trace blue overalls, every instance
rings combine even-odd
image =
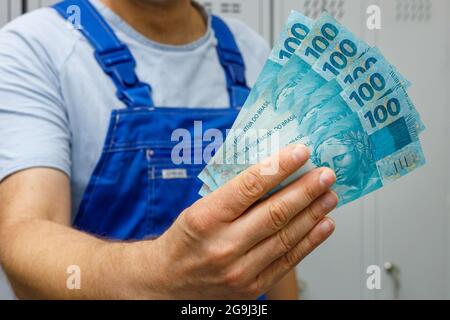
[[[69,19],[76,5],[81,11],[80,30],[95,49],[95,58],[117,87],[117,96],[127,107],[112,112],[109,128],[101,157],[94,171],[86,190],[78,213],[75,218],[74,227],[95,235],[117,240],[137,240],[145,238],[158,237],[168,228],[183,210],[199,199],[198,192],[202,184],[197,176],[205,164],[187,164],[175,165],[171,159],[171,151],[176,142],[171,141],[171,136],[174,130],[181,128],[188,129],[193,139],[192,144],[192,152],[201,152],[205,146],[200,135],[194,132],[194,121],[202,121],[203,131],[214,128],[220,129],[225,137],[225,130],[231,127],[240,108],[249,94],[249,89],[246,83],[244,61],[231,32],[225,23],[218,17],[212,16],[212,26],[218,41],[217,51],[220,62],[225,72],[231,107],[226,109],[158,108],[153,105],[151,85],[140,82],[135,72],[136,63],[128,47],[120,41],[107,23],[88,0],[67,0],[53,6],[65,19]]]

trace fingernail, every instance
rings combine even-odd
[[[334,221],[330,219],[326,219],[321,223],[320,228],[323,233],[327,233],[327,234],[333,231],[335,227]]]
[[[321,201],[322,206],[326,209],[331,209],[336,207],[338,202],[337,196],[333,193],[330,192],[323,196],[323,197]]]
[[[300,163],[304,162],[308,159],[309,155],[309,151],[305,146],[301,145],[297,145],[293,150],[292,153],[292,157],[296,163]]]
[[[336,179],[335,173],[330,169],[324,169],[320,176],[320,183],[325,187],[330,187],[335,183]]]

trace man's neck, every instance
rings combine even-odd
[[[206,33],[207,27],[204,18],[197,8],[192,5],[191,0],[168,0],[164,1],[158,0],[100,0],[110,8],[136,30],[145,36],[152,40],[163,44],[178,45],[184,45],[192,42],[200,38]]]

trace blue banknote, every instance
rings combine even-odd
[[[310,31],[303,40],[301,44],[290,58],[266,91],[260,95],[256,102],[252,101],[251,106],[246,108],[245,115],[235,122],[234,129],[241,128],[241,134],[235,135],[232,140],[228,138],[211,162],[199,176],[200,179],[207,184],[214,190],[216,187],[209,182],[211,177],[213,177],[217,185],[221,185],[224,180],[219,177],[224,176],[224,169],[227,173],[226,163],[230,163],[232,157],[235,157],[235,149],[239,147],[241,140],[250,129],[255,130],[258,128],[270,128],[274,122],[277,132],[283,129],[292,122],[292,114],[282,114],[277,117],[275,104],[282,96],[285,99],[294,98],[291,89],[297,87],[303,76],[309,72],[312,66],[326,50],[331,43],[335,40],[343,26],[327,13],[324,13],[314,24]],[[237,152],[240,157],[242,152]]]
[[[364,104],[371,103],[388,94],[399,86],[406,88],[410,86],[410,82],[405,79],[382,55],[378,49],[373,48],[368,51],[355,62],[349,72],[343,73],[320,88],[309,99],[309,104],[305,106],[300,110],[296,110],[299,128],[299,136],[296,138],[313,134],[320,127],[330,125],[360,108],[360,99],[364,100]],[[412,112],[420,125],[420,132],[424,130],[424,126],[415,108]],[[359,97],[354,96],[356,91]]]
[[[313,168],[322,167],[329,167],[336,173],[337,181],[333,188],[339,198],[339,206],[351,202],[392,182],[422,166],[426,161],[418,137],[418,131],[423,130],[421,122],[417,121],[416,110],[404,87],[400,86],[380,99],[345,118],[339,120],[331,126],[325,126],[303,140],[303,143],[311,149],[311,160],[307,164],[279,186],[276,191],[294,181]]]
[[[341,26],[337,35],[333,41],[321,55],[315,55],[316,59],[302,79],[302,84],[292,89],[290,95],[283,94],[283,98],[278,97],[276,101],[276,110],[288,110],[296,114],[305,108],[310,102],[310,98],[315,96],[314,93],[325,84],[339,76],[342,73],[348,71],[356,60],[367,51],[369,50],[369,46],[363,41],[359,39],[346,28]]]
[[[308,137],[307,145],[311,148],[313,164],[317,167],[329,167],[335,171],[337,178],[337,182],[334,188],[339,198],[339,205],[346,204],[380,188],[386,184],[396,180],[425,164],[425,158],[418,137],[418,124],[414,115],[410,110],[415,110],[405,91],[401,87],[390,93],[375,103],[362,108],[357,112],[335,123],[331,126],[323,127],[314,134]]]
[[[276,118],[272,118],[272,122],[267,125],[267,134],[252,141],[235,145],[233,144],[233,149],[227,148],[227,153],[220,165],[212,168],[218,167],[222,172],[227,165],[246,162],[250,164],[259,159],[251,158],[251,154],[259,157],[260,152],[253,151],[262,147],[265,139],[271,137],[276,133],[283,132],[279,139],[282,146],[293,143],[301,143],[303,138],[313,133],[322,127],[330,125],[337,121],[350,115],[359,109],[359,105],[351,98],[354,91],[359,92],[361,87],[366,88],[368,84],[375,87],[373,94],[369,96],[365,96],[365,103],[372,103],[388,93],[390,89],[396,88],[400,85],[403,78],[386,62],[379,56],[379,63],[373,64],[371,68],[367,69],[368,81],[364,75],[343,90],[337,81],[331,81],[324,85],[321,90],[317,90],[310,104],[303,107],[302,112],[298,112],[298,116],[294,116],[290,113],[286,111],[286,120],[283,116],[283,122],[279,123]],[[217,181],[223,184],[223,171]],[[383,82],[383,86],[377,86],[379,81]],[[247,159],[250,156],[251,161]],[[232,172],[227,170],[228,174]]]
[[[302,43],[282,69],[277,75],[276,78],[268,89],[260,95],[260,97],[248,110],[246,114],[246,121],[239,121],[240,127],[244,129],[257,127],[264,128],[269,123],[275,121],[283,121],[284,114],[277,118],[277,113],[282,113],[288,109],[283,106],[292,105],[296,98],[296,89],[300,84],[307,85],[302,79],[312,70],[312,67],[327,49],[334,41],[344,27],[329,14],[324,13],[314,24],[311,30]]]
[[[329,14],[324,13],[315,23],[311,32],[302,44],[297,50],[292,58],[284,67],[277,77],[277,82],[270,91],[265,93],[266,97],[271,103],[274,110],[283,112],[287,110],[284,106],[293,104],[292,100],[296,98],[295,91],[301,82],[303,86],[308,84],[304,80],[311,70],[313,65],[323,56],[334,43],[341,33],[346,31],[344,27]]]
[[[316,167],[330,167],[336,172],[337,182],[334,188],[339,197],[339,206],[353,201],[411,172],[426,163],[418,136],[426,128],[406,90],[412,84],[401,75],[395,67],[387,61],[378,49],[370,47],[329,15],[325,13],[311,27],[311,22],[298,39],[278,43],[264,69],[265,75],[259,78],[260,85],[255,87],[233,127],[234,131],[199,177],[205,184],[199,192],[203,196],[212,192],[252,165],[264,159],[270,154],[290,144],[303,143],[312,150],[311,161],[278,187],[274,192]],[[276,62],[273,57],[277,53],[280,61]],[[270,143],[276,136],[277,144]],[[254,136],[255,131],[260,131]]]
[[[314,22],[309,18],[296,11],[292,10],[287,21],[280,34],[279,39],[273,48],[269,57],[251,91],[250,94],[237,118],[233,127],[237,126],[247,115],[247,110],[252,107],[263,93],[272,86],[272,83],[282,69],[284,65],[288,63],[294,53],[303,42],[308,35],[312,27]]]
[[[314,90],[314,93],[304,98],[303,106],[295,107],[290,107],[297,116],[301,118],[302,114],[306,114],[311,109],[320,104],[324,104],[330,99],[336,96],[342,92],[343,88],[350,86],[369,70],[371,70],[377,63],[387,65],[398,77],[402,85],[407,88],[410,86],[410,82],[401,75],[394,66],[391,65],[384,57],[381,53],[378,48],[369,48],[357,59],[352,63],[350,67],[346,67],[336,75],[338,77],[333,77],[334,73],[329,73],[328,75],[322,74],[329,80],[323,86]],[[314,68],[318,68],[317,63]],[[318,63],[321,65],[324,63]]]
[[[204,197],[209,194],[213,192],[213,190],[208,186],[210,185],[204,184],[203,184],[199,192],[199,195],[202,197]]]
[[[233,127],[240,127],[239,123],[247,117],[247,110],[251,108],[265,91],[271,87],[272,83],[282,68],[289,60],[298,47],[300,46],[309,33],[313,25],[313,20],[296,11],[291,11],[287,21],[280,34],[279,40],[276,43],[270,55],[250,93],[250,94],[236,120]],[[198,177],[214,191],[218,186],[214,178],[214,175],[209,172],[208,168],[205,168]],[[221,147],[218,153],[221,153],[222,149]],[[213,161],[218,160],[213,157]]]
[[[312,135],[302,140],[311,150],[311,161],[282,184],[284,186],[298,178],[306,172],[316,167],[329,167],[336,172],[337,182],[334,188],[339,198],[339,206],[346,204],[380,188],[385,185],[398,179],[425,164],[425,158],[418,137],[419,124],[414,114],[415,108],[403,87],[399,86],[393,91],[374,102],[365,106],[348,116],[339,120],[332,125],[322,127]],[[225,169],[223,179],[230,178],[248,168],[244,165],[234,165],[231,176]]]
[[[284,124],[289,124],[293,116],[297,116],[302,109],[308,104],[310,99],[315,97],[314,92],[329,81],[334,79],[342,72],[348,72],[351,68],[354,61],[370,48],[367,44],[352,34],[348,29],[341,25],[332,17],[325,13],[314,25],[311,31],[294,55],[277,76],[277,82],[273,84],[272,89],[266,91],[255,108],[249,110],[247,114],[251,116],[246,127],[251,128],[266,128],[271,131],[273,127],[284,129]],[[239,139],[231,143],[226,143],[227,154],[231,153]],[[338,71],[327,65],[333,66],[337,64],[337,55],[343,56],[342,60],[339,60]]]
[[[270,150],[263,149],[270,146],[264,143],[264,138],[272,137],[277,131],[283,132],[278,138],[279,147],[283,147],[293,143],[307,143],[309,137],[322,130],[329,127],[369,105],[373,104],[380,99],[399,88],[403,89],[402,84],[409,84],[382,56],[377,50],[368,51],[364,56],[372,61],[376,59],[377,63],[371,63],[371,66],[349,85],[342,90],[338,81],[329,82],[320,90],[316,93],[316,99],[321,103],[312,103],[306,107],[301,116],[293,117],[291,121],[282,126],[275,122],[267,135],[259,138],[250,143],[243,144],[244,148],[227,149],[228,153],[223,162],[209,166],[218,185],[222,185],[252,164],[259,162],[266,155],[271,154]],[[414,107],[410,112],[411,116],[415,119],[418,127],[417,132],[422,131],[424,127]],[[339,93],[329,95],[327,89],[329,85],[331,89],[340,88]],[[363,57],[355,63],[355,68],[364,61]],[[321,91],[325,92],[326,99],[321,98]],[[346,73],[341,75],[346,78]]]

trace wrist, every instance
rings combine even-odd
[[[163,262],[163,257],[158,240],[148,240],[125,244],[120,250],[122,251],[122,270],[125,270],[126,285],[129,289],[129,295],[134,299],[163,299],[168,297],[165,293],[167,290],[167,281],[164,281],[165,277],[165,270],[167,270]]]

